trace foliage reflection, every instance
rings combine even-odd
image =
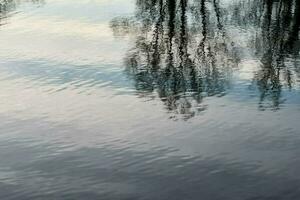
[[[226,94],[231,85],[232,72],[238,68],[240,62],[243,58],[238,43],[239,38],[230,38],[227,32],[231,25],[247,29],[254,28],[256,31],[255,35],[249,43],[255,51],[254,55],[261,63],[260,70],[256,72],[253,81],[260,94],[260,108],[264,110],[264,102],[271,99],[271,107],[276,109],[280,106],[281,86],[285,83],[292,88],[292,70],[286,64],[287,59],[294,55],[298,55],[299,51],[297,47],[299,36],[299,1],[288,1],[284,0],[276,1],[269,0],[232,2],[227,5],[220,6],[220,2],[216,0],[203,0],[199,1],[185,0],[136,0],[136,15],[132,18],[116,18],[111,21],[111,27],[116,36],[135,35],[135,46],[128,53],[126,59],[127,72],[134,81],[137,89],[141,95],[150,95],[155,91],[170,112],[182,114],[186,120],[206,108],[202,103],[204,97],[216,95],[221,96]]]

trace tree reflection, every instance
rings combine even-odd
[[[226,94],[226,88],[230,87],[230,79],[231,69],[237,65],[238,59],[237,55],[234,51],[234,43],[229,43],[221,20],[221,12],[217,1],[210,2],[205,0],[195,2],[186,0],[174,1],[176,0],[157,0],[155,1],[140,0],[136,1],[137,11],[134,19],[130,19],[118,18],[112,21],[111,26],[115,33],[128,33],[128,27],[132,26],[136,32],[136,41],[135,46],[127,55],[126,60],[127,72],[134,79],[136,88],[141,95],[150,95],[155,91],[157,95],[164,103],[169,112],[182,114],[186,120],[206,108],[202,103],[203,98],[207,96]],[[133,23],[124,23],[124,21],[129,22]]]
[[[279,109],[280,105],[283,101],[282,96],[282,87],[285,85],[291,88],[295,79],[294,76],[296,72],[295,67],[292,63],[291,59],[299,54],[299,46],[297,48],[297,42],[299,45],[300,10],[300,1],[290,1],[282,0],[278,1],[266,0],[261,3],[262,9],[262,20],[260,25],[261,29],[260,34],[257,34],[255,43],[257,51],[261,58],[261,69],[256,74],[254,80],[256,81],[260,94],[260,108],[265,109],[269,107],[273,109]]]
[[[282,86],[286,85],[291,88],[293,84],[293,69],[289,63],[292,57],[299,55],[299,42],[300,1],[277,0],[245,1],[236,2],[226,7],[221,7],[218,0],[202,0],[198,1],[188,0],[136,0],[136,15],[132,18],[116,18],[110,23],[114,33],[120,36],[130,33],[136,37],[134,48],[129,51],[126,58],[127,73],[131,76],[140,95],[149,96],[155,92],[170,112],[182,114],[186,120],[206,108],[203,104],[203,99],[208,96],[224,96],[230,85],[232,72],[238,65],[241,58],[235,39],[228,36],[226,26],[233,24],[237,27],[246,28],[253,27],[256,31],[254,39],[250,42],[255,50],[256,56],[261,62],[260,70],[255,73],[254,82],[258,89],[260,97],[260,108],[265,109],[267,104],[273,109],[278,109],[282,102],[281,98]]]
[[[22,3],[30,2],[31,3],[35,4],[39,4],[39,5],[44,3],[44,0],[31,0],[27,1],[13,0],[0,0],[0,26],[6,23],[5,20],[10,16],[13,11],[15,11],[18,6]]]
[[[6,0],[4,1],[0,1],[0,26],[4,24],[3,19],[5,19],[7,17],[8,13],[16,9],[16,2],[12,0]]]

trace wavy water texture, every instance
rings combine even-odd
[[[214,0],[66,0],[0,0],[0,199],[7,200],[70,199],[177,200],[268,200],[273,199],[295,200],[300,198],[299,156],[300,150],[300,106],[299,1],[271,0],[228,0],[224,1]]]

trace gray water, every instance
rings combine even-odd
[[[163,0],[157,1],[137,0],[0,0],[0,200],[64,199],[143,200],[281,200],[300,199],[300,82],[299,1],[254,1],[232,0],[222,1]]]

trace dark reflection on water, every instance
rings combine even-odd
[[[293,65],[293,63],[299,55],[299,49],[300,9],[300,1],[282,1],[276,2],[270,1],[266,1],[260,4],[255,5],[253,9],[263,8],[260,15],[262,15],[260,25],[255,27],[262,29],[256,36],[254,43],[256,51],[260,58],[261,64],[261,69],[256,74],[254,79],[257,83],[260,93],[260,106],[263,110],[264,108],[263,102],[269,98],[274,109],[278,109],[281,102],[281,92],[283,85],[286,85],[290,90],[295,83],[292,77],[294,73],[299,78],[299,70],[297,66]]]
[[[0,4],[0,8],[1,18],[5,18],[3,17],[8,14],[10,12],[15,10],[17,5],[17,2],[13,0],[8,0],[6,1],[1,1]]]
[[[165,104],[167,109],[184,115],[187,119],[206,108],[200,105],[205,97],[215,95],[222,96],[226,94],[232,79],[232,72],[237,69],[242,58],[242,49],[237,43],[244,38],[232,38],[228,36],[227,31],[232,24],[242,28],[252,28],[256,30],[249,42],[254,59],[259,59],[260,67],[253,79],[253,87],[257,87],[260,96],[259,107],[263,111],[267,105],[276,110],[282,102],[281,97],[282,86],[287,85],[289,89],[295,84],[292,75],[299,76],[299,70],[292,65],[299,53],[299,36],[300,16],[299,1],[243,1],[232,3],[226,8],[221,8],[218,0],[208,1],[204,0],[198,1],[192,1],[182,0],[178,1],[166,0],[148,1],[138,0],[136,4],[136,16],[132,18],[115,18],[110,24],[116,35],[129,34],[132,28],[136,38],[135,47],[128,54],[126,58],[127,72],[135,82],[136,88],[143,96],[156,91],[159,97]]]
[[[0,29],[1,27],[1,26],[7,24],[8,18],[13,15],[16,14],[16,9],[23,3],[24,3],[23,1],[13,0],[4,0],[0,1]],[[29,0],[25,2],[27,3],[31,3],[31,4],[39,6],[44,4],[45,2],[45,0]]]
[[[4,0],[0,1],[0,19],[5,18],[10,15],[15,11],[20,4],[24,3],[23,1],[13,0]],[[28,3],[29,2],[33,4],[40,5],[44,4],[46,2],[43,0],[29,0],[25,1]]]
[[[119,33],[124,29],[127,30],[131,23],[135,23],[135,28],[138,32],[135,46],[128,54],[126,60],[127,72],[135,81],[136,88],[142,95],[146,95],[155,91],[165,104],[167,109],[184,115],[186,119],[192,117],[198,112],[202,111],[206,107],[201,105],[204,97],[209,96],[217,95],[221,96],[226,94],[226,89],[230,87],[230,82],[231,70],[237,67],[239,58],[233,42],[228,38],[221,22],[221,15],[218,3],[214,1],[212,4],[215,8],[211,11],[208,10],[209,2],[203,2],[192,3],[185,0],[180,1],[137,1],[137,16],[132,20],[117,18],[111,22],[112,29]],[[213,22],[209,19],[210,15],[214,15]]]

